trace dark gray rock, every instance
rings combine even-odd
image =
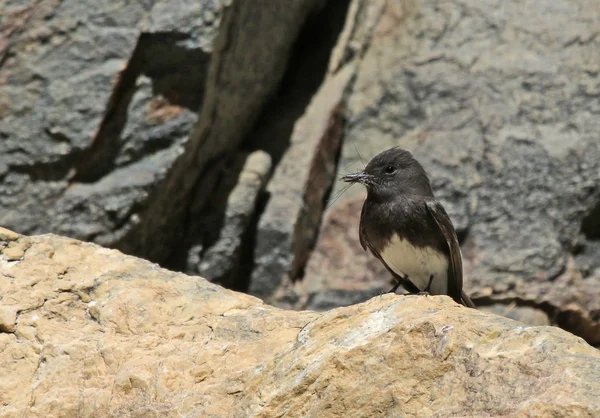
[[[595,228],[593,222],[585,222],[600,202],[600,142],[597,137],[600,128],[597,75],[600,71],[600,41],[597,15],[588,11],[598,9],[593,1],[550,3],[539,0],[524,5],[520,2],[472,1],[460,2],[421,1],[402,8],[389,2],[361,2],[380,9],[376,27],[370,34],[368,52],[358,57],[360,68],[348,102],[345,137],[337,174],[362,169],[362,164],[381,151],[397,144],[412,150],[431,175],[435,192],[450,213],[463,243],[466,291],[474,296],[498,295],[504,304],[521,299],[530,304],[549,304],[560,311],[576,300],[593,325],[594,313],[600,309],[600,299],[578,298],[580,285],[563,286],[567,262],[574,252],[581,258],[596,251],[594,234],[584,232]],[[353,217],[335,217],[336,212],[344,200],[360,199],[363,191],[354,186],[326,212],[325,221],[338,223],[338,229],[358,229],[359,210]],[[338,282],[335,270],[310,269],[305,284],[316,292]],[[363,258],[349,258],[344,271],[354,270],[359,278],[367,268]],[[321,234],[314,255],[325,254],[334,238]],[[597,289],[597,274],[580,279],[591,289]],[[595,270],[598,263],[588,262],[587,271]],[[343,185],[335,186],[334,197]]]
[[[241,262],[243,239],[248,233],[248,229],[253,219],[256,215],[257,203],[271,170],[271,161],[269,155],[262,151],[256,151],[250,154],[244,153],[237,154],[223,169],[222,177],[223,181],[218,184],[218,193],[214,194],[207,206],[190,221],[190,229],[195,232],[196,240],[192,242],[192,249],[188,257],[187,270],[201,275],[211,281],[227,285],[231,287],[236,286],[237,270],[240,266]],[[210,233],[218,235],[210,240]],[[213,241],[203,243],[201,239]]]
[[[304,114],[295,124],[290,146],[286,151],[267,187],[269,200],[261,216],[257,230],[255,254],[255,265],[250,282],[250,293],[260,297],[269,299],[286,280],[293,281],[300,276],[315,240],[325,202],[325,193],[330,187],[335,170],[335,157],[339,150],[343,125],[343,97],[353,76],[353,68],[347,67],[329,80],[326,80],[321,90],[317,92]]]
[[[355,304],[360,303],[383,294],[390,289],[378,288],[367,288],[365,289],[354,290],[340,289],[327,289],[321,292],[311,294],[307,301],[307,310],[324,311],[344,306],[349,306]]]
[[[0,69],[0,107],[0,152],[0,224],[27,234],[53,232],[112,246],[139,222],[138,210],[143,207],[149,193],[164,176],[181,150],[196,119],[195,113],[202,99],[205,75],[211,44],[216,33],[220,15],[215,2],[194,2],[183,0],[172,0],[155,4],[151,1],[117,4],[113,2],[52,2],[32,3],[25,7],[9,7],[3,11],[8,35],[8,44]]]
[[[507,305],[499,303],[481,308],[481,310],[510,318],[511,319],[519,321],[532,326],[547,326],[552,324],[547,314],[540,309],[524,306]]]
[[[202,105],[197,123],[184,151],[175,162],[165,178],[148,197],[145,207],[139,211],[140,221],[116,246],[125,252],[139,255],[160,262],[168,259],[175,245],[184,239],[190,198],[198,190],[210,192],[220,177],[208,175],[210,170],[237,150],[258,116],[261,109],[276,89],[284,73],[293,44],[308,15],[323,5],[321,0],[296,0],[284,2],[261,1],[253,2],[233,1],[224,9],[211,58]],[[196,199],[195,204],[201,207],[206,203],[207,194],[203,199]]]

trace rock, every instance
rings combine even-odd
[[[252,221],[256,216],[255,212],[258,200],[264,188],[271,169],[271,160],[269,155],[262,151],[256,151],[250,154],[241,153],[234,158],[232,163],[226,166],[224,178],[226,184],[219,184],[219,190],[222,194],[213,196],[203,212],[196,214],[199,227],[193,228],[197,239],[202,238],[207,239],[207,231],[218,234],[213,242],[203,245],[201,240],[199,244],[204,251],[197,262],[188,259],[188,271],[199,273],[208,280],[233,287],[237,284],[236,269],[240,268],[243,245],[243,237],[248,234],[248,229]],[[221,215],[223,219],[215,219],[217,215]],[[214,208],[219,205],[223,208]]]
[[[7,260],[12,261],[20,259],[24,256],[25,250],[22,245],[16,246],[10,246],[9,244],[9,247],[2,250],[2,254]]]
[[[342,35],[349,2],[334,2],[329,1],[323,9],[309,19],[299,36],[278,93],[265,109],[253,131],[248,135],[249,146],[264,149],[272,155],[276,168],[267,187],[268,196],[256,230],[254,267],[250,280],[249,292],[283,306],[292,306],[297,298],[293,282],[302,276],[305,264],[316,239],[327,192],[331,186],[335,169],[335,164],[342,138],[344,119],[344,95],[350,88],[356,68],[351,66],[335,70],[336,42]]]
[[[0,253],[6,261],[15,261],[23,258],[25,253],[31,244],[29,238],[18,234],[5,228],[0,228]]]
[[[7,242],[13,241],[17,240],[20,236],[21,235],[17,233],[8,229],[0,227],[0,241]]]
[[[340,146],[343,119],[343,96],[354,73],[350,67],[332,77],[314,97],[303,116],[295,124],[290,146],[286,151],[267,187],[269,200],[260,218],[257,230],[255,256],[255,264],[250,283],[250,293],[268,299],[284,283],[299,278],[317,234],[321,215],[325,202],[325,194],[330,186],[335,167],[333,163]]]
[[[0,223],[24,233],[44,233],[50,231],[114,246],[139,221],[138,208],[144,205],[149,193],[165,175],[190,132],[203,96],[205,75],[212,43],[220,20],[220,10],[215,3],[184,0],[171,0],[164,2],[127,2],[117,5],[110,1],[92,2],[71,2],[49,1],[42,5],[25,1],[22,6],[12,5],[2,9],[0,43],[8,42],[0,68],[0,178]]]
[[[551,322],[547,314],[539,309],[523,306],[507,305],[499,303],[493,305],[482,307],[481,310],[493,313],[531,325],[542,326],[551,325]]]
[[[215,39],[205,82],[205,89],[197,123],[182,152],[175,161],[166,176],[148,197],[143,208],[139,209],[139,221],[115,246],[127,253],[134,254],[159,262],[166,261],[185,235],[186,220],[192,195],[198,190],[213,191],[219,178],[210,174],[216,164],[231,157],[241,147],[243,138],[250,130],[265,103],[275,92],[282,78],[295,41],[308,16],[323,6],[323,0],[297,0],[290,2],[274,4],[268,1],[251,4],[236,0],[227,3],[222,12],[218,34]],[[202,206],[206,203],[207,194],[204,202],[196,200],[196,204]]]
[[[256,371],[247,385],[241,416],[270,417],[293,411],[292,416],[493,416],[528,416],[532,415],[595,416],[599,408],[597,396],[590,391],[581,394],[582,401],[572,399],[579,388],[562,392],[558,387],[569,386],[571,379],[555,368],[552,359],[563,360],[569,374],[583,366],[579,357],[584,351],[594,365],[589,372],[574,378],[585,386],[584,381],[597,379],[598,352],[580,340],[572,346],[566,342],[572,338],[571,334],[548,327],[524,327],[513,321],[471,310],[465,312],[445,297],[419,298],[386,295],[352,307],[330,311],[307,325],[300,332],[292,349],[280,354]],[[570,345],[565,353],[557,353],[563,343]],[[517,396],[509,400],[506,396],[507,388]]]
[[[10,263],[0,262],[0,288],[6,290],[0,302],[0,312],[16,311],[13,327],[0,329],[0,413],[3,417],[114,416],[302,416],[565,416],[596,416],[600,411],[600,352],[577,337],[555,327],[529,327],[512,320],[456,305],[450,298],[385,295],[360,304],[323,313],[283,311],[265,304],[253,297],[226,290],[203,279],[164,270],[151,263],[94,245],[52,235],[29,237],[31,244],[22,260]]]
[[[600,222],[600,146],[597,142],[600,46],[598,6],[591,0],[556,4],[535,0],[527,7],[516,1],[419,2],[296,0],[278,3],[266,2],[173,0],[132,2],[0,1],[0,213],[0,224],[26,234],[53,232],[95,242],[181,270],[197,271],[230,287],[249,291],[280,307],[323,310],[363,301],[387,288],[389,276],[379,263],[358,247],[357,228],[362,189],[355,186],[345,191],[335,179],[348,171],[360,170],[373,155],[396,144],[410,149],[429,171],[437,197],[443,202],[457,229],[464,253],[465,288],[481,308],[512,312],[516,318],[536,324],[548,321],[580,335],[593,345],[600,344]],[[252,186],[229,203],[234,176],[220,170],[242,153],[268,152],[273,168],[265,196]],[[0,242],[4,265],[21,261],[28,249],[15,237]],[[212,224],[198,232],[198,219]],[[207,204],[218,195],[220,204]]]
[[[48,2],[42,7],[8,5],[2,17],[0,80],[0,102],[2,151],[0,155],[0,223],[24,233],[53,232],[96,242],[166,263],[184,239],[192,196],[198,190],[213,190],[220,178],[207,175],[216,160],[226,160],[236,154],[265,102],[274,94],[284,74],[294,43],[308,16],[322,8],[323,0],[299,0],[275,6],[270,2],[248,5],[240,1],[227,2],[173,0],[116,6],[108,1],[97,4]],[[315,187],[315,196],[324,193],[319,182]]]
[[[11,333],[16,330],[16,322],[18,311],[13,307],[8,307],[0,306],[0,332],[4,332]]]
[[[597,139],[598,125],[597,81],[600,59],[600,40],[597,36],[598,8],[596,2],[564,2],[557,6],[537,0],[525,8],[517,1],[499,3],[492,1],[394,3],[383,1],[358,1],[354,36],[368,45],[363,54],[347,52],[346,65],[358,64],[357,76],[347,100],[346,123],[337,176],[362,169],[365,162],[384,149],[398,145],[410,149],[429,172],[435,192],[448,211],[458,231],[463,248],[466,291],[482,303],[518,303],[556,313],[575,302],[590,320],[589,327],[599,326],[600,299],[580,293],[585,288],[591,294],[600,287],[597,273],[599,252],[596,216],[600,200],[600,147]],[[305,288],[314,294],[330,288],[349,297],[339,305],[357,301],[357,293],[366,297],[372,288],[388,280],[385,271],[359,254],[356,233],[360,212],[348,213],[346,206],[365,196],[360,187],[352,187],[324,213],[324,223],[305,277]],[[583,278],[564,278],[571,257],[585,262]],[[335,184],[332,196],[337,196],[344,184]],[[346,263],[337,270],[326,264],[340,265],[339,259]],[[598,341],[594,334],[585,334],[588,341]],[[337,256],[328,258],[333,245]],[[356,278],[347,280],[349,271]]]

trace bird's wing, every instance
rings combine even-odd
[[[365,230],[361,222],[359,229],[359,237],[362,248],[366,251],[369,250],[384,266],[389,272],[396,280],[400,280],[404,288],[410,292],[416,293],[420,290],[415,286],[411,282],[394,271],[385,261],[377,249],[370,245],[365,235]],[[361,214],[361,221],[363,218],[363,214],[365,210],[364,204]]]
[[[364,236],[365,233],[364,230],[363,222],[365,209],[366,205],[366,201],[365,201],[362,208],[361,213],[359,229],[359,240],[361,245],[365,252],[366,250],[367,252],[367,242]]]
[[[426,204],[428,212],[435,222],[443,235],[448,247],[449,252],[450,264],[448,272],[448,294],[461,304],[463,279],[462,274],[462,257],[456,233],[452,223],[448,215],[442,205],[438,201],[431,199],[427,199]]]

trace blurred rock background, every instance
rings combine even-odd
[[[108,0],[0,0],[0,225],[25,234],[55,233],[98,243],[261,297],[269,303],[286,308],[322,310],[367,300],[389,287],[389,277],[378,262],[360,248],[357,227],[364,191],[355,186],[343,192],[338,176],[359,169],[374,155],[396,144],[411,150],[430,173],[435,191],[457,226],[464,256],[466,289],[479,307],[533,324],[555,324],[582,337],[595,346],[600,343],[600,5],[596,1],[394,0],[143,0],[135,2]]]

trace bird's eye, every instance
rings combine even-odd
[[[388,174],[391,174],[395,172],[396,170],[397,169],[393,166],[390,165],[385,168],[385,172]]]

